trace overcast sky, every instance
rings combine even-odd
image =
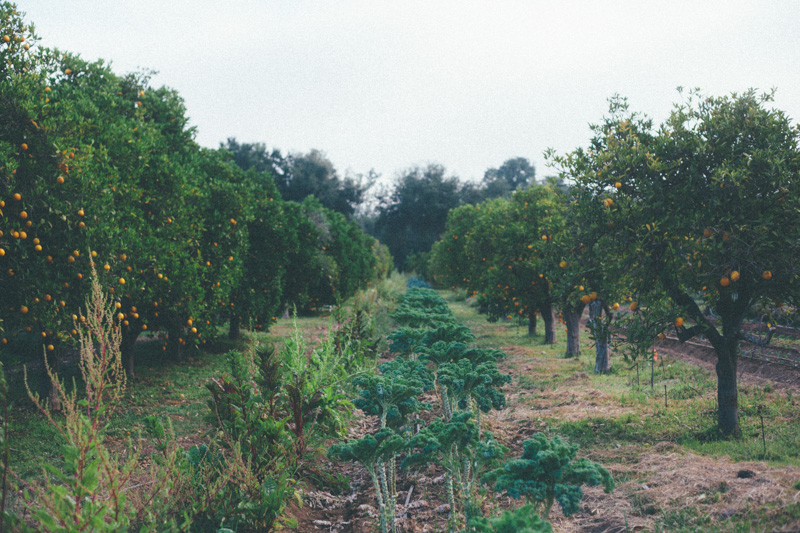
[[[678,99],[676,86],[699,87],[713,95],[777,87],[776,105],[794,119],[800,118],[800,2],[792,1],[505,1],[367,0],[363,1],[241,0],[27,0],[17,5],[35,25],[44,45],[80,53],[85,59],[106,59],[119,74],[143,68],[160,71],[152,83],[177,89],[184,99],[200,145],[215,147],[229,136],[290,152],[324,151],[341,172],[378,170],[386,179],[413,165],[437,162],[463,179],[481,179],[485,170],[515,156],[528,157],[536,166],[539,177],[549,174],[541,152],[551,146],[562,153],[587,144],[591,134],[587,124],[599,122],[607,110],[607,98],[616,93],[627,96],[633,108],[661,122]]]

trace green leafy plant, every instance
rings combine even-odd
[[[380,516],[380,525],[382,533],[396,532],[395,508],[396,496],[394,491],[390,490],[389,482],[384,465],[406,446],[406,440],[390,428],[383,428],[374,435],[368,435],[356,441],[335,444],[328,450],[328,457],[342,461],[359,462],[364,466],[373,482],[376,492]]]
[[[457,506],[456,495],[467,522],[472,518],[480,515],[480,508],[476,501],[477,483],[484,469],[496,463],[508,450],[501,445],[487,432],[481,440],[479,428],[473,420],[472,412],[465,411],[456,411],[449,420],[437,419],[423,429],[409,441],[408,447],[411,451],[403,462],[404,468],[432,463],[442,465],[447,475],[447,497],[450,508],[449,524],[451,529],[455,527]]]
[[[538,433],[523,443],[524,452],[520,458],[507,461],[503,466],[486,474],[483,480],[494,485],[495,490],[504,491],[514,498],[525,498],[528,502],[536,505],[545,520],[548,516],[553,504],[558,502],[564,514],[568,516],[578,511],[582,493],[580,486],[585,484],[590,486],[603,485],[607,493],[614,489],[614,483],[608,471],[600,465],[585,458],[575,459],[579,445],[571,445],[558,436],[549,439],[542,433]]]
[[[469,521],[466,532],[473,533],[552,533],[552,526],[538,515],[536,507],[532,504],[528,504],[511,511],[505,511],[499,516],[495,518],[476,517]]]

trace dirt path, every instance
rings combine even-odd
[[[740,382],[763,385],[770,383],[779,388],[800,390],[800,369],[756,359],[744,357],[740,357],[738,364],[740,376]],[[659,351],[681,360],[693,363],[714,372],[714,366],[716,362],[716,356],[713,348],[691,341],[682,344],[677,339],[667,338],[656,347]]]

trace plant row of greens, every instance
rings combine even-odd
[[[63,457],[44,464],[43,480],[19,478],[9,464],[7,387],[0,364],[0,490],[0,531],[30,532],[123,531],[264,532],[297,525],[285,510],[292,501],[302,505],[302,479],[335,484],[338,480],[318,469],[320,448],[325,441],[342,436],[353,407],[346,394],[352,377],[375,365],[374,329],[367,308],[357,306],[350,317],[341,319],[322,342],[312,348],[297,329],[280,350],[254,342],[241,352],[234,350],[228,354],[229,372],[206,383],[209,395],[205,417],[209,431],[187,450],[176,440],[170,426],[154,415],[142,419],[143,430],[149,438],[130,439],[127,443],[109,443],[108,432],[113,415],[122,408],[126,383],[121,354],[122,336],[112,299],[95,278],[85,311],[88,320],[78,326],[82,386],[75,391],[53,373],[49,373],[64,417],[53,414],[51,405],[32,393],[34,403],[57,431]]]
[[[722,97],[705,97],[692,91],[658,129],[646,116],[630,111],[624,98],[612,98],[609,116],[595,127],[590,147],[560,156],[549,153],[562,181],[530,186],[509,196],[451,210],[443,238],[433,247],[428,264],[429,276],[437,285],[467,290],[491,316],[528,316],[533,331],[537,311],[545,321],[545,343],[554,343],[554,307],[558,310],[568,329],[567,356],[578,355],[580,317],[588,304],[591,330],[598,346],[597,371],[606,370],[610,323],[621,303],[629,306],[631,354],[651,352],[654,337],[672,327],[681,342],[700,335],[709,340],[718,357],[718,424],[724,435],[738,430],[737,362],[739,341],[768,343],[771,333],[757,339],[742,328],[744,319],[756,312],[772,324],[786,306],[796,311],[800,290],[800,154],[800,131],[785,114],[771,107],[772,95],[749,92]]]
[[[39,46],[34,31],[9,2],[0,3],[0,213],[0,348],[16,354],[29,346],[39,358],[43,347],[54,353],[74,342],[78,324],[88,318],[78,310],[88,292],[92,268],[98,271],[104,285],[112,286],[122,327],[123,352],[129,377],[133,372],[132,345],[141,332],[166,331],[174,354],[184,346],[201,343],[222,323],[228,323],[234,337],[242,323],[265,329],[286,309],[310,310],[345,298],[392,268],[387,250],[341,214],[324,208],[311,197],[300,203],[282,201],[269,172],[241,171],[227,151],[200,148],[195,141],[181,97],[171,89],[151,87],[148,73],[117,75],[102,61],[91,63],[71,54]]]
[[[582,495],[580,484],[603,485],[610,491],[614,484],[605,468],[585,459],[574,460],[578,446],[570,446],[557,436],[550,440],[541,433],[525,442],[522,457],[502,463],[507,450],[482,428],[481,414],[505,407],[505,398],[501,388],[511,377],[498,371],[497,362],[506,356],[500,351],[472,346],[473,336],[468,328],[457,321],[443,299],[430,288],[411,287],[392,316],[401,326],[390,335],[390,351],[398,355],[395,360],[379,365],[380,372],[356,377],[353,382],[359,393],[353,405],[376,420],[375,431],[357,440],[336,444],[329,449],[328,457],[362,463],[372,480],[379,509],[380,528],[383,533],[397,531],[398,461],[402,470],[412,470],[434,464],[444,470],[447,503],[449,507],[448,530],[454,531],[464,526],[466,531],[551,531],[546,519],[553,502],[558,502],[566,515],[576,512]],[[482,516],[481,494],[485,493],[484,482],[516,498],[525,497],[530,505],[491,521]],[[426,423],[425,411],[438,416]]]

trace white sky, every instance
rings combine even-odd
[[[285,0],[30,0],[18,2],[45,45],[79,53],[86,59],[108,59],[119,74],[143,67],[160,71],[152,83],[176,88],[183,97],[200,145],[215,147],[229,136],[244,142],[263,142],[282,151],[323,150],[340,171],[366,172],[373,167],[387,179],[411,165],[438,162],[463,179],[481,179],[485,170],[515,156],[527,157],[536,165],[538,177],[553,173],[544,166],[543,151],[550,146],[562,153],[587,144],[591,134],[587,124],[599,122],[607,110],[607,98],[616,93],[627,96],[633,108],[662,121],[678,98],[676,86],[699,87],[713,95],[777,87],[776,106],[796,120],[800,115],[800,1],[538,1],[337,0],[321,1]]]

